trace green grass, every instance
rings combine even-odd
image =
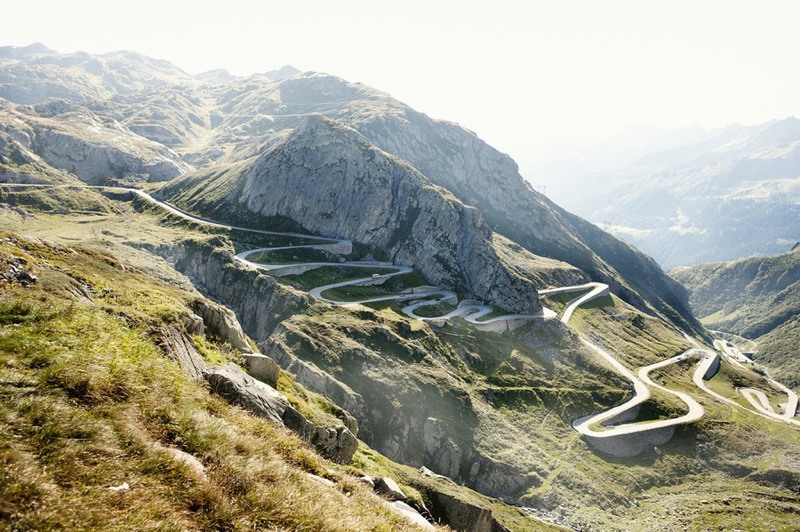
[[[394,276],[388,279],[382,284],[378,285],[364,286],[352,285],[326,290],[322,295],[331,299],[344,302],[361,300],[399,294],[405,290],[415,287],[425,285],[425,278],[418,271],[413,271],[408,273]]]
[[[484,322],[492,319],[496,317],[505,316],[510,314],[509,311],[492,306],[491,307],[491,311],[487,314],[477,319],[478,322]]]
[[[449,313],[456,309],[456,305],[444,302],[441,302],[435,305],[426,305],[418,307],[414,310],[415,314],[422,317],[438,317]]]
[[[321,458],[291,432],[246,413],[209,394],[203,385],[189,381],[180,368],[162,354],[153,336],[159,324],[174,323],[177,316],[187,311],[185,295],[104,255],[88,251],[71,252],[17,241],[13,237],[0,245],[0,257],[23,256],[41,281],[29,289],[7,284],[0,292],[0,523],[19,529],[129,530],[134,529],[292,529],[339,530],[352,528],[381,530],[406,529],[406,523],[388,510],[342,468]],[[292,399],[310,415],[322,416],[322,398],[295,394]],[[204,466],[202,474],[164,450],[167,446],[192,456]],[[211,344],[203,344],[201,350],[212,363],[230,359]],[[306,471],[336,481],[338,488],[331,489],[307,478]],[[106,487],[128,483],[131,491],[117,494]],[[291,380],[283,382],[285,391],[299,391]],[[94,295],[92,303],[82,293]]]
[[[681,334],[663,321],[644,314],[613,296],[609,296],[590,301],[587,305],[578,307],[573,315],[569,325],[584,333],[588,334],[605,349],[631,369],[651,364],[678,354],[688,349],[690,345]]]
[[[569,302],[589,292],[591,289],[576,292],[559,293],[541,296],[541,304],[549,308],[554,311],[559,315],[563,314],[564,311]]]
[[[368,278],[374,273],[383,274],[389,271],[385,268],[366,268],[342,266],[326,266],[311,270],[299,275],[286,275],[279,278],[280,281],[291,285],[296,288],[307,291],[317,287],[344,281],[357,279]]]
[[[259,263],[268,264],[295,264],[313,262],[335,262],[337,257],[322,250],[308,248],[299,248],[295,249],[287,249],[261,252],[252,254],[248,256],[248,260]]]

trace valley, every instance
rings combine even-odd
[[[0,267],[1,424],[0,459],[8,471],[24,472],[31,482],[0,476],[0,520],[29,526],[103,529],[102,507],[109,506],[110,529],[160,527],[159,510],[185,528],[366,530],[447,529],[476,531],[549,530],[793,529],[800,504],[800,432],[792,362],[794,252],[769,264],[702,267],[666,274],[651,257],[557,205],[525,183],[514,161],[456,123],[432,119],[376,89],[326,74],[286,69],[242,78],[218,73],[194,77],[169,64],[131,53],[63,55],[41,46],[0,53],[0,136]],[[111,83],[95,69],[123,62],[127,74]],[[83,508],[70,523],[62,515],[67,500]],[[84,431],[51,413],[64,411],[90,428]],[[765,358],[767,341],[785,343]],[[124,462],[125,474],[113,475],[113,461]],[[68,459],[57,461],[57,448],[69,449]]]

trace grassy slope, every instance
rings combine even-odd
[[[406,526],[353,480],[314,453],[292,433],[247,414],[210,395],[203,386],[188,381],[177,366],[162,355],[152,336],[157,323],[178,323],[180,314],[188,313],[186,295],[98,253],[29,244],[12,237],[0,246],[1,256],[23,257],[40,280],[33,288],[7,284],[0,293],[0,338],[2,362],[0,433],[0,519],[21,528],[123,529],[164,528],[168,529],[305,528],[340,530],[345,528],[402,529]],[[171,456],[164,447],[176,448],[197,458],[204,465],[206,477]],[[308,478],[307,471],[339,480],[340,489],[330,489]],[[116,493],[105,488],[126,482],[132,487],[129,493]]]
[[[775,377],[796,389],[800,389],[800,362],[796,356],[797,349],[800,344],[800,246],[791,251],[774,257],[761,257],[726,263],[705,264],[673,270],[669,273],[691,290],[691,304],[706,326],[742,336],[756,341],[758,353],[755,360],[768,366]]]
[[[800,474],[800,449],[795,428],[754,416],[716,401],[699,391],[690,380],[697,363],[688,361],[653,372],[650,376],[657,381],[664,380],[669,388],[687,392],[703,404],[707,415],[695,424],[678,428],[673,439],[656,450],[628,460],[608,459],[605,464],[595,464],[598,473],[604,470],[616,488],[628,493],[626,502],[613,510],[620,517],[610,527],[625,530],[674,530],[685,526],[692,530],[765,529],[792,530],[800,500],[795,490]],[[602,298],[591,308],[578,309],[573,318],[575,325],[632,369],[678,354],[689,347],[683,337],[662,322],[648,317],[617,299]],[[751,386],[767,391],[774,405],[780,398],[759,374],[724,363],[708,385],[717,392],[738,400],[741,396],[735,386]],[[644,405],[639,419],[662,417],[685,412],[685,406],[666,394],[657,394]],[[783,485],[775,480],[790,470]]]
[[[476,443],[499,456],[515,455],[541,458],[534,470],[541,483],[522,496],[525,503],[545,509],[550,516],[603,529],[653,528],[645,519],[655,520],[667,528],[694,522],[713,523],[717,526],[763,528],[764,522],[788,529],[792,522],[791,508],[797,508],[798,498],[769,481],[754,482],[753,476],[777,468],[798,469],[796,434],[767,421],[703,401],[710,413],[709,418],[687,429],[680,429],[677,437],[660,451],[629,460],[612,460],[592,453],[568,425],[576,405],[584,403],[593,411],[619,399],[612,386],[603,391],[598,384],[616,382],[610,377],[593,377],[598,368],[578,350],[564,350],[562,340],[541,338],[539,343],[521,340],[520,335],[539,333],[521,331],[516,335],[481,334],[465,326],[456,325],[434,331],[436,341],[444,343],[453,370],[425,374],[444,387],[463,381],[482,413]],[[3,223],[56,238],[63,235],[79,238],[82,230],[94,235],[88,239],[92,245],[130,254],[153,271],[160,271],[162,262],[122,242],[139,239],[141,244],[168,241],[186,227],[160,226],[158,216],[128,215],[86,219],[73,215],[37,214],[35,220],[3,215]],[[326,336],[332,351],[348,356],[348,346],[366,345],[394,367],[402,351],[381,348],[387,340],[380,321],[372,314],[334,309],[331,314],[296,317],[315,335]],[[363,448],[354,460],[354,472],[394,471],[397,479],[421,493],[427,480],[414,474],[414,470],[393,464]],[[596,330],[587,332],[600,336],[602,329],[614,329],[605,336],[623,338],[635,332],[632,316],[618,318],[631,310],[621,306],[607,314],[602,307],[588,310],[585,322],[597,321]],[[669,336],[665,339],[642,335],[647,359],[679,347],[682,339]],[[386,305],[378,313],[415,327]],[[704,504],[710,493],[731,503]],[[577,362],[592,369],[584,375],[571,368]],[[687,503],[682,507],[676,494],[682,494]],[[325,463],[326,470],[339,471],[338,467]],[[327,355],[324,347],[315,356]],[[440,351],[425,349],[437,356]],[[758,437],[747,437],[754,430]]]
[[[297,316],[284,323],[287,329],[283,340],[299,356],[315,363],[367,397],[405,404],[411,417],[411,405],[430,403],[450,390],[466,391],[477,417],[473,434],[476,448],[500,460],[509,456],[529,468],[531,483],[526,493],[517,494],[522,503],[545,510],[548,516],[574,524],[603,530],[652,528],[657,521],[667,530],[697,522],[734,529],[740,521],[755,529],[767,524],[790,529],[800,498],[758,476],[781,467],[799,474],[797,430],[721,406],[699,393],[689,378],[695,367],[689,365],[672,375],[672,367],[658,376],[674,387],[688,391],[705,405],[710,415],[694,425],[678,429],[676,439],[657,450],[631,459],[613,459],[593,453],[568,425],[579,413],[598,412],[622,398],[608,383],[615,382],[598,361],[567,338],[541,327],[523,328],[512,334],[486,334],[457,322],[437,330],[407,322],[391,305],[376,311],[333,309],[319,316]],[[613,298],[576,313],[576,324],[633,368],[683,352],[689,345],[677,331]],[[643,409],[641,420],[682,414],[686,407],[670,395],[657,393]],[[763,388],[763,379],[750,371],[744,378],[727,365],[717,378],[722,386],[733,379]],[[360,367],[391,367],[390,373],[363,382]],[[728,504],[705,504],[709,492],[722,493]],[[684,486],[688,502],[682,506],[673,494]],[[662,508],[648,501],[662,496],[671,498]],[[744,435],[749,430],[759,430],[759,436],[749,441]],[[395,336],[404,323],[417,328]],[[426,382],[438,389],[434,394],[426,391]],[[446,420],[448,414],[441,410],[436,416]],[[450,430],[457,442],[458,429]],[[591,368],[586,374],[576,368]]]
[[[228,408],[206,394],[203,387],[186,381],[168,361],[160,359],[151,342],[144,341],[130,349],[143,350],[142,345],[149,345],[147,353],[155,367],[128,366],[127,351],[122,352],[125,356],[91,361],[93,370],[109,372],[125,384],[130,376],[138,376],[132,387],[153,387],[153,379],[146,379],[142,385],[140,375],[160,375],[180,380],[178,395],[167,397],[160,395],[137,406],[137,416],[150,416],[148,410],[156,404],[186,405],[185,412],[181,407],[170,410],[171,418],[162,420],[170,425],[187,425],[186,430],[198,431],[196,418],[204,418],[202,430],[208,430],[208,424],[225,434],[212,434],[204,445],[206,449],[218,446],[220,450],[214,453],[215,459],[236,447],[238,468],[231,475],[245,474],[250,466],[257,466],[257,471],[264,469],[272,470],[270,480],[278,483],[273,489],[265,490],[258,479],[252,481],[262,493],[256,500],[249,491],[238,494],[250,504],[261,504],[278,514],[275,526],[264,515],[267,510],[256,512],[252,519],[262,527],[330,529],[390,529],[399,522],[368,500],[361,487],[353,479],[353,475],[372,474],[392,474],[412,498],[422,502],[430,491],[446,491],[455,496],[492,509],[496,517],[513,530],[539,529],[543,526],[511,507],[457,486],[431,486],[435,481],[422,476],[417,470],[397,464],[362,445],[351,466],[343,468],[321,459],[290,433],[273,428],[267,431],[267,425],[237,410]],[[2,212],[3,224],[68,242],[81,240],[95,249],[112,249],[137,260],[141,267],[169,281],[167,285],[149,277],[133,290],[123,290],[125,305],[133,305],[136,309],[150,301],[162,302],[164,293],[169,294],[166,310],[158,306],[144,310],[161,312],[157,318],[145,313],[138,315],[146,325],[164,318],[174,322],[174,310],[188,312],[182,299],[197,297],[190,285],[183,285],[186,290],[176,289],[186,280],[171,269],[160,259],[141,249],[172,240],[192,229],[159,224],[160,219],[125,209],[122,214],[97,216],[33,213],[29,210],[25,219],[16,213]],[[335,407],[322,397],[312,393],[295,383],[290,374],[282,373],[278,387],[303,414],[317,422],[331,421]],[[86,505],[86,515],[77,515],[69,527],[105,529],[109,526],[121,528],[132,526],[141,528],[156,527],[148,521],[150,513],[163,514],[164,508],[145,511],[144,506],[134,508],[142,514],[140,522],[122,516],[112,522],[102,509],[109,499],[105,497]],[[70,324],[71,316],[65,314],[65,328],[56,328],[51,322],[38,326],[37,335],[43,328],[53,333],[43,342],[55,345],[59,338],[76,334],[76,329],[86,327],[86,320],[98,320],[93,314],[79,323]],[[32,505],[47,508],[43,521],[35,521],[40,517],[30,516],[33,528],[57,526],[57,516],[63,509],[54,500],[31,500]],[[119,477],[133,485],[130,478],[144,478],[138,472],[138,455],[114,450],[113,461],[123,461],[127,464]],[[306,482],[305,470],[336,481],[341,489],[334,495],[316,493],[321,489],[315,482]],[[229,435],[232,426],[238,433],[243,425],[256,423],[259,428],[244,440],[247,446],[243,451],[241,441],[218,442],[215,438]],[[227,351],[195,336],[194,341],[203,355],[211,357],[214,363],[224,362]],[[112,330],[100,338],[87,335],[86,340],[98,351],[105,351],[108,338],[124,338],[113,327],[126,326],[111,318]],[[176,522],[185,528],[207,528],[219,525],[202,521],[203,516],[190,517],[195,510],[180,508],[175,512],[191,515]],[[240,425],[232,425],[225,419],[209,419],[206,413],[196,413],[204,407],[216,415],[220,409],[231,410]],[[92,270],[94,264],[85,262],[84,256],[102,256],[93,251],[87,251],[74,259],[77,263],[69,268],[73,271]],[[341,492],[359,508],[356,516],[331,506],[341,504]],[[120,271],[110,274],[114,280],[105,279],[95,292],[110,287],[119,293]],[[17,471],[16,466],[31,471],[45,467],[37,462],[16,465],[9,462],[9,471]],[[9,493],[9,513],[20,514],[18,504],[24,504]],[[70,488],[80,493],[74,497],[88,497],[88,488],[79,481]],[[185,448],[181,442],[186,436],[177,433],[174,440],[166,440],[164,444]],[[36,473],[27,487],[34,491],[45,477]],[[294,498],[305,508],[277,508]],[[248,528],[250,522],[241,517],[231,525],[235,528]],[[206,401],[196,408],[185,389]],[[76,440],[76,453],[82,456],[91,452],[81,448],[85,440]],[[41,369],[34,363],[27,381],[33,382],[38,379],[36,372]],[[10,412],[9,416],[17,418],[20,427],[32,422],[19,416],[16,412]],[[255,464],[252,456],[262,453],[271,460]],[[141,481],[149,488],[161,481],[148,478]],[[20,331],[18,326],[10,325],[14,342]],[[133,315],[132,309],[124,306],[113,310]],[[64,458],[64,468],[73,467],[66,462],[75,461],[75,455]],[[339,516],[334,519],[321,515],[323,509]],[[105,477],[104,486],[92,488],[91,493],[100,492],[105,495]],[[262,439],[267,435],[273,435],[254,447],[254,438]],[[78,421],[83,424],[95,414],[90,413],[89,417],[83,416]],[[69,504],[82,504],[77,498],[68,498]],[[169,462],[163,451],[158,451],[160,458]],[[134,276],[140,282],[144,275],[137,272]],[[91,282],[98,282],[93,273],[88,276]],[[43,275],[38,290],[46,285]],[[13,358],[20,364],[23,357],[18,355]],[[131,511],[131,506],[127,503],[122,510]],[[352,495],[353,490],[360,490],[357,498]],[[294,523],[295,513],[302,524]],[[173,497],[172,492],[165,492],[164,497]],[[104,316],[110,312],[106,308],[100,315]],[[163,415],[159,409],[152,416]],[[405,530],[405,522],[397,526]],[[150,453],[141,458],[150,460]],[[309,502],[308,497],[321,501]],[[17,396],[9,395],[13,403]],[[119,484],[116,479],[106,482]],[[89,306],[93,312],[101,310]],[[20,385],[12,384],[12,391]],[[69,397],[57,400],[71,401]],[[66,497],[62,491],[57,497]],[[82,351],[74,356],[83,357]],[[172,478],[168,482],[181,482]],[[109,354],[120,355],[116,350]],[[82,366],[77,372],[85,372]],[[10,313],[18,312],[11,307]],[[59,438],[58,445],[65,443]],[[161,505],[159,500],[151,503]],[[200,452],[201,461],[206,461]],[[247,473],[246,480],[253,476]]]

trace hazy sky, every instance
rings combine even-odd
[[[332,1],[225,1],[208,8],[205,3],[140,0],[116,2],[25,1],[4,4],[1,44],[25,45],[38,40],[61,52],[83,50],[95,53],[127,48],[170,61],[192,73],[223,67],[240,76],[291,64],[303,70],[327,72],[382,89],[431,116],[459,122],[522,163],[549,155],[558,143],[596,140],[633,123],[669,127],[697,124],[714,128],[733,122],[756,123],[800,113],[800,2],[792,1],[541,1]]]

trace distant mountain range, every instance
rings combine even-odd
[[[560,177],[550,188],[567,207],[648,252],[664,267],[668,267],[778,253],[789,249],[800,237],[800,120],[790,117],[755,126],[734,125],[709,133],[698,140],[699,131],[693,130],[682,133],[686,143],[675,146],[675,138],[662,140],[665,149],[650,148],[650,152],[623,164],[593,172],[584,162],[564,163],[549,170]],[[544,174],[541,182],[550,182]]]
[[[502,294],[500,287],[519,279],[543,278],[530,265],[533,256],[550,271],[554,259],[581,269],[584,276],[608,283],[614,293],[641,309],[661,314],[686,330],[701,331],[688,308],[684,289],[665,275],[652,259],[579,217],[570,214],[536,192],[521,177],[515,162],[457,124],[431,119],[378,90],[323,73],[301,73],[290,67],[241,79],[219,71],[194,77],[168,63],[125,51],[93,56],[85,53],[59,54],[39,44],[23,48],[0,48],[0,96],[8,100],[5,126],[0,125],[0,137],[7,153],[23,153],[95,183],[100,174],[112,181],[165,180],[193,166],[202,170],[184,177],[187,184],[209,179],[189,200],[187,191],[174,184],[160,194],[200,213],[227,211],[218,201],[260,214],[287,216],[310,228],[322,229],[315,219],[321,212],[274,207],[268,210],[252,198],[262,194],[289,194],[291,190],[277,188],[269,180],[259,182],[262,189],[220,196],[212,178],[256,172],[264,155],[274,153],[292,131],[319,114],[332,122],[331,132],[351,128],[359,134],[340,135],[355,164],[369,166],[377,155],[383,163],[377,171],[385,173],[387,181],[407,184],[415,181],[397,178],[398,172],[421,177],[408,193],[414,198],[435,194],[441,204],[462,204],[462,222],[451,225],[453,246],[435,261],[425,261],[429,275],[439,268],[452,272],[466,294]],[[406,256],[388,244],[399,239],[424,241],[424,226],[411,227],[413,216],[382,241],[398,261]],[[484,248],[510,266],[496,278],[476,272],[484,257],[472,244],[482,239],[492,243]],[[39,133],[45,119],[60,132],[59,142],[82,146],[79,156],[65,156]],[[378,217],[346,235],[358,241],[372,242],[383,228]],[[512,311],[535,308],[536,304],[498,296],[497,304]],[[347,183],[331,182],[324,186],[348,197],[359,197]],[[380,205],[386,192],[375,189],[377,195],[363,198],[362,206]],[[26,136],[13,135],[12,117],[33,133]],[[40,104],[51,97],[70,101],[62,104]],[[560,276],[575,276],[574,270],[566,264]],[[291,198],[283,196],[275,205],[291,205]],[[413,200],[408,215],[421,207]],[[113,131],[113,135],[94,135],[94,131]],[[72,120],[78,114],[93,124]],[[513,241],[516,248],[503,243],[503,236]],[[106,140],[126,136],[125,143]]]

